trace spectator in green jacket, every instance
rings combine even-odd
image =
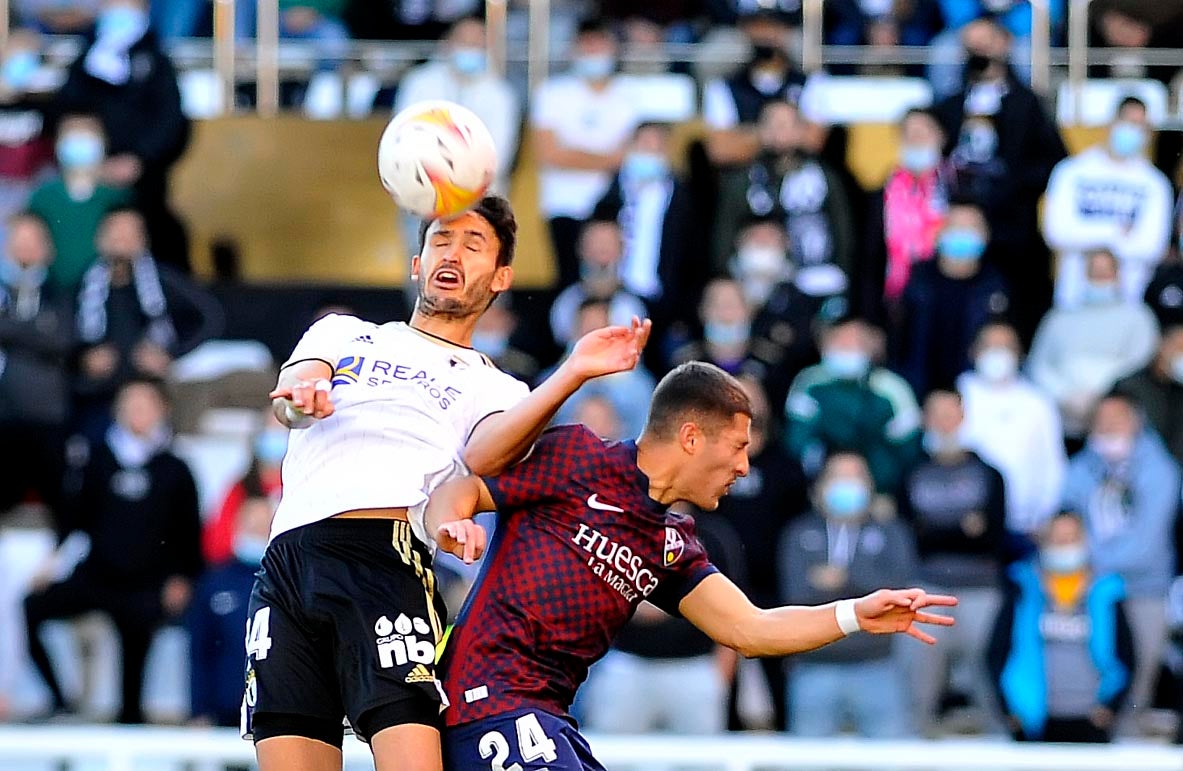
[[[786,447],[811,477],[819,473],[828,456],[836,452],[855,452],[866,458],[878,493],[895,494],[904,475],[920,457],[921,412],[911,388],[903,379],[888,370],[873,363],[876,341],[875,329],[861,319],[849,316],[838,320],[823,331],[821,339],[822,362],[801,372],[792,384],[786,403],[787,424]]]

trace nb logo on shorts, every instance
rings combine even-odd
[[[433,674],[422,664],[417,664],[405,678],[405,682],[409,684],[416,683],[432,683],[435,679]]]
[[[420,664],[433,664],[435,659],[435,646],[431,628],[424,619],[416,617],[412,619],[401,613],[392,623],[385,615],[379,618],[374,627],[377,650],[381,668],[388,668],[405,665],[410,662],[416,662]]]

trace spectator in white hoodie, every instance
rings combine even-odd
[[[1052,400],[1020,374],[1021,344],[1015,327],[1003,322],[991,322],[981,329],[973,346],[974,369],[960,376],[956,385],[962,395],[965,415],[960,434],[965,448],[973,451],[1003,475],[1005,484],[1007,530],[1027,536],[1036,533],[1059,508],[1061,487],[1067,463],[1059,416]]]
[[[1081,302],[1085,285],[1085,256],[1090,249],[1107,248],[1121,261],[1122,293],[1129,299],[1141,299],[1157,264],[1166,253],[1171,233],[1172,189],[1167,177],[1143,156],[1152,136],[1145,104],[1134,96],[1122,100],[1109,131],[1107,146],[1095,146],[1059,162],[1049,180],[1042,229],[1048,244],[1060,255],[1055,288],[1056,305],[1064,308]]]
[[[1102,397],[1111,390],[1118,380],[1143,368],[1154,358],[1159,338],[1158,326],[1153,314],[1142,302],[1123,299],[1118,260],[1109,250],[1095,250],[1088,255],[1086,267],[1087,279],[1082,291],[1082,304],[1069,308],[1054,308],[1045,316],[1036,332],[1028,362],[1028,371],[1033,381],[1052,397],[1059,406],[1066,436],[1077,440],[1086,433],[1094,409]]]

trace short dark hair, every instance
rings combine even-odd
[[[1120,114],[1127,106],[1134,106],[1140,108],[1145,112],[1148,112],[1148,107],[1145,101],[1138,96],[1131,94],[1124,97],[1119,103],[1114,115]]]
[[[923,117],[929,119],[944,136],[945,128],[936,114],[932,109],[923,107],[911,107],[905,111],[899,122],[901,129],[905,123],[910,119],[914,117]]]
[[[713,364],[692,360],[677,367],[659,381],[654,392],[644,432],[660,439],[670,439],[684,422],[692,421],[700,425],[708,433],[713,433],[723,423],[729,422],[738,414],[752,417],[753,411],[749,397],[738,380]]]
[[[609,37],[615,39],[613,31],[605,19],[597,16],[593,16],[584,19],[579,22],[576,32],[576,38],[581,38],[590,35],[600,35]]]
[[[497,267],[512,265],[516,246],[517,225],[511,205],[507,199],[496,195],[487,195],[469,210],[485,219],[493,229],[499,241],[499,249],[497,261]],[[419,253],[421,254],[425,245],[427,232],[435,219],[424,219],[421,223],[419,231]]]
[[[155,392],[167,410],[172,408],[172,395],[167,382],[159,377],[143,373],[136,373],[117,387],[116,399],[132,387],[146,386]]]

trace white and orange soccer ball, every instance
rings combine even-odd
[[[431,219],[457,215],[478,203],[492,183],[496,168],[496,152],[491,134],[481,120],[466,107],[444,100],[418,102],[399,112],[385,128],[378,147],[378,169],[381,182],[399,207],[421,217]]]

